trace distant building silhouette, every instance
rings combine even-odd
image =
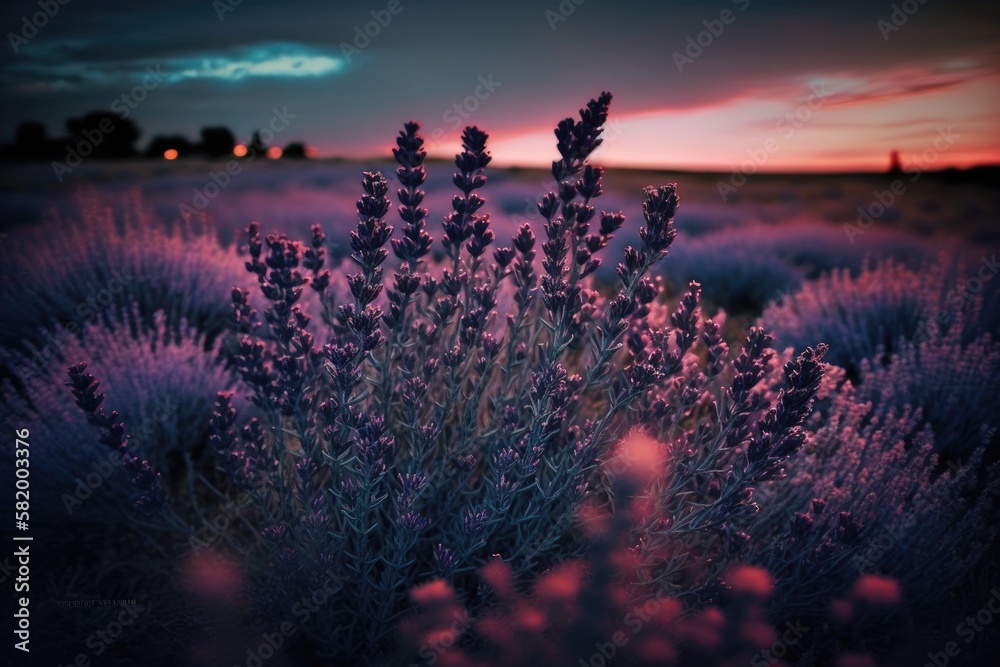
[[[893,150],[890,155],[890,165],[888,173],[892,175],[897,175],[903,172],[900,160],[899,151]]]

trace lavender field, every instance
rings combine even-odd
[[[43,664],[302,665],[822,665],[933,664],[987,664],[997,644],[996,603],[1000,366],[996,187],[982,174],[922,174],[867,224],[858,216],[904,175],[757,176],[724,201],[717,184],[726,175],[603,170],[597,151],[611,96],[601,96],[556,128],[552,171],[493,169],[488,134],[468,126],[453,164],[427,160],[418,124],[404,125],[385,163],[258,161],[221,183],[224,161],[91,163],[57,184],[45,165],[6,166],[0,199],[9,219],[0,250],[3,421],[25,443],[0,454],[5,478],[31,478],[32,643]]]
[[[996,0],[680,1],[224,0],[7,0],[0,9],[0,516],[0,667],[991,667],[1000,663],[1000,7]]]

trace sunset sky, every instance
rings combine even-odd
[[[155,3],[114,0],[46,0],[59,10],[33,33],[32,15],[41,16],[38,0],[7,0],[0,12],[5,41],[0,58],[0,139],[10,140],[19,121],[43,120],[52,136],[63,134],[65,118],[91,111],[125,109],[118,101],[146,83],[141,103],[130,97],[129,117],[143,129],[142,145],[158,134],[184,134],[194,140],[203,125],[227,125],[243,139],[283,108],[293,118],[273,143],[305,142],[327,156],[365,157],[386,154],[403,120],[421,120],[433,155],[454,155],[462,124],[477,124],[491,132],[493,154],[498,165],[547,165],[554,156],[552,126],[603,90],[613,91],[612,121],[598,162],[611,165],[730,171],[750,159],[764,171],[885,169],[891,149],[899,150],[905,164],[924,160],[940,135],[952,137],[944,150],[934,152],[933,168],[1000,162],[1000,3],[934,0],[898,2],[806,2],[747,0],[703,2],[576,0],[469,2],[414,0],[267,3],[262,0],[183,0]]]

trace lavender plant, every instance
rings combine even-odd
[[[79,338],[87,325],[97,323],[110,328],[119,314],[128,315],[136,305],[147,328],[155,326],[154,315],[162,310],[176,330],[182,318],[198,329],[211,341],[226,329],[229,314],[216,295],[240,277],[232,263],[233,252],[219,245],[214,230],[196,221],[169,226],[154,223],[145,211],[142,199],[134,192],[116,202],[92,192],[80,197],[78,219],[52,218],[36,228],[24,230],[6,241],[5,260],[0,267],[0,309],[18,315],[0,321],[0,340],[6,348],[19,348],[24,340],[37,340],[40,334],[57,330]]]
[[[712,540],[733,532],[737,514],[749,519],[753,487],[769,478],[801,442],[800,424],[809,412],[824,349],[809,350],[787,366],[782,390],[766,401],[755,389],[768,370],[770,337],[755,328],[730,367],[717,325],[699,320],[700,287],[695,283],[667,322],[650,318],[662,290],[651,274],[676,239],[672,220],[679,204],[675,185],[645,188],[637,247],[626,247],[615,290],[601,294],[591,282],[606,245],[626,222],[624,213],[597,212],[592,202],[602,195],[603,171],[586,160],[599,145],[611,98],[606,92],[556,127],[558,158],[550,170],[559,187],[538,201],[545,236],[541,243],[526,224],[504,245],[498,245],[480,192],[488,179],[487,133],[467,126],[452,181],[458,190],[441,228],[442,262],[430,259],[433,240],[422,203],[425,153],[418,123],[407,123],[396,140],[400,235],[393,237],[388,182],[380,173],[364,173],[356,228],[349,237],[355,271],[343,277],[351,294],[338,297],[323,232],[317,225],[305,243],[277,234],[263,236],[258,222],[247,228],[246,265],[266,303],[261,313],[248,289],[232,290],[237,329],[246,334],[232,352],[232,362],[263,418],[246,422],[234,407],[232,393],[219,394],[211,439],[235,485],[252,491],[267,549],[250,554],[256,607],[263,617],[273,616],[303,592],[335,583],[332,596],[309,624],[308,635],[327,659],[378,654],[408,606],[407,589],[431,576],[443,577],[475,603],[477,569],[497,553],[516,575],[533,575],[583,550],[572,526],[581,504],[596,496],[611,501],[598,465],[627,430],[637,424],[670,423],[676,437],[689,439],[677,455],[693,473],[675,480],[680,496],[711,492],[710,476],[722,490],[703,504],[666,501],[661,513],[675,523],[648,546],[651,561],[696,533]],[[659,583],[687,593],[705,582],[666,569]],[[496,324],[498,296],[507,284],[514,297],[504,326]],[[307,291],[319,295],[321,328],[307,309]],[[706,373],[693,369],[696,344],[705,346]],[[709,422],[694,434],[680,431],[696,414]]]
[[[927,340],[932,326],[946,332],[954,322],[961,322],[963,343],[967,344],[981,335],[995,331],[1000,322],[1000,300],[994,284],[986,283],[986,289],[979,293],[970,292],[963,277],[967,271],[960,255],[940,257],[937,262],[912,269],[891,259],[866,266],[857,276],[839,270],[805,285],[796,293],[767,308],[760,320],[774,330],[779,346],[799,347],[805,341],[821,340],[832,341],[829,362],[845,368],[853,379],[857,378],[863,359],[883,362],[886,356],[896,351],[900,340]]]

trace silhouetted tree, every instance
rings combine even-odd
[[[15,145],[20,152],[27,157],[34,158],[44,158],[52,153],[52,147],[45,127],[42,123],[33,121],[25,121],[18,125],[15,137]]]
[[[211,157],[221,157],[230,156],[236,143],[235,135],[228,128],[221,126],[216,127],[206,127],[201,130],[201,143],[200,148],[202,152]]]
[[[0,156],[11,159],[22,160],[33,160],[50,159],[56,156],[58,152],[58,146],[48,138],[44,124],[36,121],[24,121],[17,126],[14,142],[0,147]]]
[[[89,144],[92,148],[90,154],[96,157],[117,158],[134,156],[137,152],[134,146],[142,132],[130,119],[123,119],[112,113],[102,111],[90,112],[79,118],[71,118],[66,121],[66,127],[70,135],[66,142],[67,147],[76,147],[83,143]]]
[[[283,158],[298,159],[303,159],[307,158],[306,149],[305,145],[300,142],[294,142],[287,145],[284,149],[282,155]]]

